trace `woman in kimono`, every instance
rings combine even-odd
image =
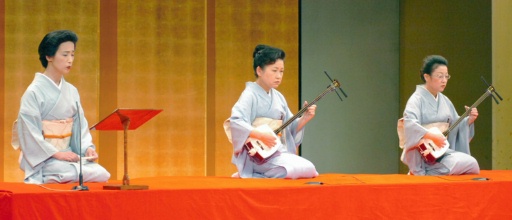
[[[404,144],[401,159],[409,168],[409,174],[416,175],[446,175],[479,174],[479,165],[475,158],[470,155],[470,148],[469,144],[474,134],[474,122],[478,116],[478,112],[476,108],[471,109],[470,114],[465,118],[446,137],[441,133],[426,128],[427,125],[435,123],[453,123],[459,119],[459,117],[451,101],[442,93],[446,87],[450,75],[448,73],[448,62],[444,57],[437,55],[433,55],[425,57],[422,69],[420,71],[420,77],[425,84],[415,86],[416,90],[409,99],[406,105],[403,116],[404,128]],[[444,154],[432,163],[428,163],[424,160],[417,147],[422,139],[427,139],[432,140],[434,144],[440,147],[445,147],[445,141],[449,142],[449,147]]]
[[[247,82],[246,87],[239,99],[232,109],[232,113],[230,119],[231,139],[234,149],[231,162],[237,166],[238,173],[234,175],[243,178],[312,178],[318,175],[314,165],[308,160],[297,155],[297,147],[301,144],[304,133],[304,127],[315,115],[316,105],[311,105],[303,115],[295,120],[282,131],[280,136],[276,136],[272,130],[256,129],[252,124],[259,119],[282,123],[293,117],[291,112],[283,95],[276,89],[283,80],[285,52],[280,49],[264,45],[258,45],[253,52],[253,67],[256,80],[252,82]],[[258,140],[266,146],[276,148],[276,152],[261,162],[248,154],[248,150],[244,145],[249,138]]]
[[[38,49],[40,62],[45,69],[43,73],[37,72],[33,81],[29,86],[22,97],[17,123],[17,131],[21,150],[20,167],[25,173],[24,182],[37,184],[46,183],[58,183],[77,182],[79,178],[79,165],[80,157],[84,156],[89,159],[82,158],[83,164],[82,169],[84,182],[106,182],[110,177],[109,172],[94,161],[98,158],[81,105],[79,94],[76,87],[65,81],[64,76],[70,72],[73,62],[77,39],[77,34],[67,30],[59,30],[47,34],[41,42]]]

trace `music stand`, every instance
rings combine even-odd
[[[123,185],[107,185],[103,186],[103,189],[112,190],[144,190],[150,188],[146,185],[130,185],[129,182],[128,170],[127,161],[127,130],[134,130],[164,110],[160,109],[122,109],[118,108],[113,112],[105,118],[96,124],[91,127],[90,130],[124,130],[124,168]]]

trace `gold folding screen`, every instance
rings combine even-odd
[[[17,164],[18,154],[10,146],[10,129],[19,108],[19,99],[32,80],[35,72],[43,70],[38,60],[37,47],[44,34],[54,29],[72,29],[79,35],[75,62],[70,75],[65,78],[77,87],[80,93],[83,107],[90,127],[116,108],[157,108],[165,110],[144,125],[128,133],[129,149],[128,157],[130,178],[155,176],[190,175],[229,175],[236,170],[230,162],[232,149],[223,132],[222,123],[230,114],[231,109],[244,87],[245,82],[254,80],[252,69],[252,51],[257,44],[264,43],[283,48],[287,53],[284,84],[278,89],[286,96],[293,113],[298,110],[298,1],[181,0],[113,1],[86,0],[72,1],[27,1],[5,0],[5,53],[5,67],[3,103],[3,163],[0,168],[4,173],[0,181],[22,181],[23,175]],[[121,179],[123,174],[123,132],[93,131],[92,135],[100,155],[100,163],[112,172],[112,179]]]
[[[205,90],[206,80],[205,63],[206,59],[205,52],[205,5],[203,1],[118,1],[118,106],[128,108],[157,108],[165,110],[139,129],[131,132],[129,139],[129,151],[130,173],[134,176],[190,175],[203,175],[205,170],[205,108],[206,94]],[[118,135],[118,144],[122,143],[123,137]]]

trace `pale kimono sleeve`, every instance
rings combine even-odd
[[[307,126],[304,126],[301,130],[297,130],[298,125],[299,123],[300,117],[296,119],[284,130],[287,131],[287,141],[286,139],[287,147],[287,151],[297,153],[297,147],[302,143],[304,135],[305,127]],[[278,96],[279,100],[282,105],[282,107],[286,113],[284,122],[285,121],[286,121],[294,116],[287,104],[286,100],[282,94],[277,92],[276,93]],[[289,143],[294,143],[292,144],[287,144]]]
[[[300,131],[297,131],[296,129],[298,125],[298,120],[300,120],[300,118],[294,121],[292,125],[294,129],[292,131],[292,136],[294,137],[295,147],[297,147],[301,144],[302,144],[303,139],[306,127],[305,125]]]
[[[404,136],[405,140],[404,146],[404,150],[408,150],[416,146],[423,137],[427,132],[427,129],[420,125],[422,124],[421,120],[422,106],[419,97],[412,96],[407,103],[405,108],[403,118],[404,116]]]
[[[457,126],[449,133],[448,140],[450,144],[450,148],[456,151],[462,152],[470,155],[470,149],[469,144],[472,139],[474,135],[474,123],[470,125],[468,124],[469,120],[469,117],[464,117],[466,118],[462,119],[458,126]],[[452,103],[450,108],[452,116],[455,120],[460,119]]]
[[[54,155],[58,150],[44,139],[42,132],[42,122],[40,106],[45,103],[42,97],[38,97],[33,91],[27,91],[23,96],[21,100],[20,111],[18,117],[17,127],[21,150],[23,152],[23,156],[30,166],[33,168]]]
[[[300,118],[300,117],[296,119],[290,124],[290,134],[293,138],[294,144],[294,149],[300,145],[302,143],[306,126],[305,126],[300,130],[298,131],[297,129]],[[288,107],[287,109],[287,113],[290,117],[288,118],[294,117]]]
[[[296,154],[298,153],[298,149],[297,147],[302,143],[304,135],[305,126],[299,131],[297,131],[298,122],[301,118],[298,118],[291,123],[289,132],[287,132],[287,138],[286,143],[287,151]]]
[[[231,132],[232,143],[234,148],[234,154],[237,155],[243,151],[243,147],[247,140],[252,130],[254,129],[251,124],[255,117],[256,111],[253,109],[256,101],[256,97],[248,92],[244,91],[237,102],[232,109],[230,120]]]

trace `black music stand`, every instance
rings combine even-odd
[[[164,110],[160,109],[118,109],[99,122],[91,127],[90,130],[124,130],[124,168],[123,185],[105,185],[102,189],[113,190],[145,190],[149,188],[147,185],[130,185],[129,182],[127,162],[127,130],[134,130]]]

